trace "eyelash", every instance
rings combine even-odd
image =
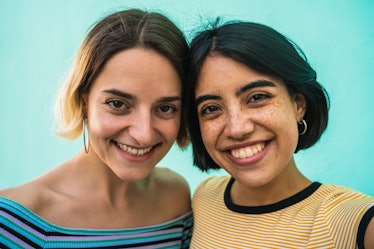
[[[108,100],[108,101],[104,103],[107,104],[112,110],[116,112],[120,112],[124,110],[129,109],[129,106],[124,102],[120,100]],[[117,105],[118,105],[119,103],[120,107],[116,106]]]
[[[215,112],[219,109],[217,106],[216,106],[211,105],[207,106],[201,109],[200,114],[201,116],[208,115],[209,115]]]
[[[178,110],[175,106],[169,105],[161,105],[157,107],[157,111],[161,113],[163,115],[171,115],[175,114]],[[162,110],[164,107],[165,109],[165,107],[169,109],[166,112]]]
[[[270,95],[263,93],[259,93],[251,95],[248,98],[247,105],[251,105],[255,104],[260,103],[264,100],[265,100],[271,97]],[[218,111],[219,111],[219,107],[215,105],[208,105],[204,107],[199,112],[201,116],[213,115],[214,114]]]
[[[104,103],[107,104],[110,108],[113,111],[117,113],[122,113],[130,109],[130,106],[126,103],[120,100],[108,100],[108,101]],[[178,112],[178,108],[174,107],[176,106],[165,104],[163,104],[156,107],[156,112],[163,116],[167,117],[172,116],[176,113]],[[166,110],[162,110],[166,108],[169,108],[165,111]],[[120,105],[120,107],[117,106]]]
[[[268,94],[260,93],[256,94],[255,94],[251,96],[250,96],[247,103],[254,103],[259,102],[270,97]]]

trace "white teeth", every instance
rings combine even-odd
[[[245,158],[246,156],[246,152],[244,150],[240,150],[240,154],[239,152],[240,158]]]
[[[253,156],[255,154],[249,147],[245,149],[245,156],[241,158],[249,157]]]
[[[142,148],[144,149],[139,149],[131,147],[128,146],[117,142],[117,144],[120,148],[123,151],[128,153],[132,155],[139,156],[143,155],[149,152],[152,148],[153,147]]]
[[[235,158],[242,158],[240,159],[252,157],[254,155],[260,152],[265,148],[265,144],[263,143],[254,146],[243,148],[232,150],[231,151],[231,155]]]

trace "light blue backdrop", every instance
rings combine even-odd
[[[335,183],[350,187],[370,195],[374,195],[373,179],[374,175],[374,113],[373,109],[374,81],[374,1],[366,0],[328,0],[299,1],[271,0],[266,1],[248,0],[161,0],[157,1],[145,0],[79,0],[44,0],[1,0],[0,5],[0,87],[1,91],[0,120],[0,188],[14,186],[34,178],[76,154],[82,147],[82,139],[71,142],[66,141],[53,134],[52,109],[55,95],[86,32],[93,22],[110,11],[122,8],[138,7],[163,12],[178,24],[189,38],[194,28],[217,16],[222,16],[224,20],[239,19],[261,22],[276,28],[300,45],[317,71],[319,79],[329,91],[331,98],[330,123],[327,131],[317,145],[296,155],[297,164],[309,178],[326,183]],[[175,146],[160,165],[168,166],[180,173],[187,179],[193,192],[199,182],[207,176],[193,167],[190,149],[182,152]]]

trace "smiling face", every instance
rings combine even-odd
[[[212,159],[234,177],[237,181],[246,186],[251,187],[263,186],[283,177],[286,179],[296,168],[292,157],[298,141],[298,133],[297,122],[302,118],[305,111],[305,100],[303,96],[298,94],[291,98],[282,80],[261,74],[229,58],[217,55],[207,57],[201,69],[195,92],[197,108],[202,138],[205,146]]]
[[[181,111],[181,81],[175,69],[168,59],[153,50],[141,48],[133,48],[118,53],[107,62],[103,70],[93,84],[88,94],[84,99],[87,113],[90,142],[90,150],[88,156],[92,157],[98,163],[107,165],[120,179],[132,181],[143,179],[149,175],[154,167],[164,156],[173,144],[177,136],[180,125]]]

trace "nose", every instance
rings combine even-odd
[[[236,109],[231,109],[226,117],[226,125],[224,130],[224,134],[229,137],[235,139],[244,139],[246,138],[253,132],[254,128],[254,124],[249,115],[241,110],[240,108]]]
[[[134,139],[139,146],[148,146],[152,144],[154,135],[154,122],[152,116],[150,112],[145,110],[140,110],[134,114],[132,123],[129,128],[129,133],[133,140]]]

